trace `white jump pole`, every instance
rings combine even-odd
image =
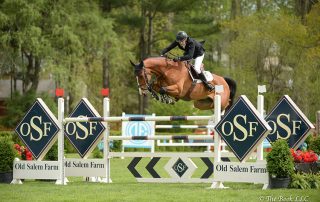
[[[60,176],[58,180],[57,179],[56,184],[62,185],[66,185],[65,175],[64,158],[64,126],[63,122],[64,116],[64,99],[61,97],[59,97],[58,100],[58,119],[61,130],[60,131],[58,134],[58,159],[60,170]]]
[[[214,101],[214,111],[215,123],[218,123],[221,119],[221,96],[222,95],[218,94],[223,92],[223,86],[217,85],[215,87],[216,96],[215,94]],[[217,132],[218,131],[214,131],[214,166],[218,164],[217,163],[221,161],[221,138]],[[224,188],[224,186],[222,182],[220,181],[214,181],[211,186],[210,188],[215,189],[220,188]]]
[[[110,130],[110,126],[108,122],[105,122],[105,125],[106,129],[104,133],[103,142],[104,147],[103,148],[103,157],[106,161],[106,178],[102,178],[101,182],[108,183],[112,183],[112,181],[110,175],[110,158],[109,154],[110,150],[109,142]],[[108,96],[109,96],[109,89],[103,89],[100,93],[104,96],[103,101],[103,116],[105,117],[109,117],[110,115],[110,100]]]
[[[264,96],[260,94],[267,92],[266,91],[266,86],[264,85],[258,85],[258,89],[257,104],[257,109],[259,113],[261,118],[264,119]],[[257,150],[257,161],[263,161],[263,141],[262,143],[258,145]]]
[[[112,122],[131,121],[180,121],[185,120],[189,121],[198,120],[208,120],[212,119],[212,116],[157,116],[155,117],[152,116],[148,117],[73,117],[65,118],[64,121],[65,123],[70,122],[94,122],[98,121],[103,122]]]
[[[213,137],[206,135],[180,135],[182,136],[177,135],[171,136],[173,135],[159,135],[155,136],[109,136],[109,140],[212,140],[213,138]]]

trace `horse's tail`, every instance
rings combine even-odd
[[[229,104],[225,110],[228,111],[231,107],[233,104],[237,88],[237,86],[236,81],[230,78],[226,77],[224,77],[224,78],[228,85],[230,90],[230,94],[229,99],[230,99]]]

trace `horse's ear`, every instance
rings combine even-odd
[[[144,66],[143,61],[142,59],[139,65],[140,69],[141,68]]]
[[[135,67],[136,65],[130,60],[131,65]]]

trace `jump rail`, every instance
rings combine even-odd
[[[175,136],[169,135],[161,135],[163,136],[158,135],[156,136],[109,136],[109,140],[213,140],[214,138],[213,136],[203,135],[179,135]]]
[[[156,125],[155,129],[171,129],[175,128],[184,129],[212,129],[216,126],[214,125]]]
[[[190,121],[197,120],[208,120],[212,119],[212,116],[159,116],[155,117],[149,116],[151,117],[75,117],[65,118],[64,121],[65,123],[70,122],[112,122],[131,121],[181,121],[186,120]]]

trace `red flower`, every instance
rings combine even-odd
[[[18,144],[14,144],[14,148],[18,151],[20,151],[20,145]]]
[[[32,160],[32,153],[29,151],[27,151],[26,154],[26,160]]]
[[[303,151],[305,152],[298,150],[294,152],[292,149],[291,152],[291,153],[294,159],[294,162],[300,163],[305,162],[309,163],[316,162],[318,159],[318,157],[312,150],[308,151]]]
[[[32,154],[29,150],[29,149],[23,146],[21,146],[18,144],[14,144],[14,147],[17,151],[19,155],[22,160],[32,160]]]

